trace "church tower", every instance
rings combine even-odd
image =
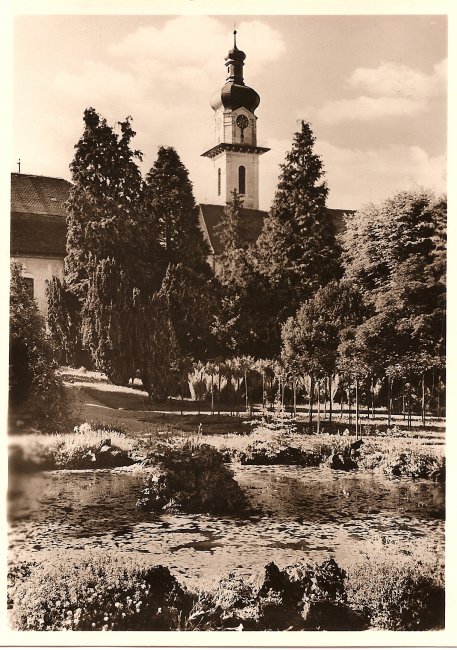
[[[243,68],[246,55],[236,46],[236,31],[234,31],[234,45],[226,57],[227,76],[225,85],[215,95],[211,101],[211,106],[215,112],[214,116],[215,132],[215,146],[201,155],[212,158],[214,169],[214,198],[216,204],[226,204],[230,199],[231,193],[235,188],[243,200],[243,207],[250,209],[259,209],[259,156],[268,151],[268,148],[257,146],[257,118],[254,113],[260,102],[260,97],[253,89],[245,85],[243,77]]]

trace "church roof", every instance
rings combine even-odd
[[[223,249],[219,238],[216,232],[217,225],[222,221],[225,205],[205,204],[200,204],[202,220],[202,225],[213,253],[217,255],[221,253]],[[268,213],[264,211],[244,208],[241,211],[241,233],[244,241],[251,243],[256,241],[259,236],[262,229],[264,220]]]
[[[223,250],[220,240],[217,235],[216,229],[223,217],[224,205],[204,204],[200,204],[201,214],[201,220],[203,229],[214,255],[219,255]],[[267,217],[268,213],[264,211],[245,208],[241,210],[241,233],[244,241],[251,243],[255,242],[260,235],[263,225],[264,219]],[[344,210],[327,208],[327,212],[329,216],[334,222],[337,234],[344,230],[344,221],[343,216],[355,212],[352,210]]]
[[[18,255],[64,257],[66,253],[66,233],[65,204],[68,199],[71,184],[64,179],[13,173],[11,177],[11,255]]]

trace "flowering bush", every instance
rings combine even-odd
[[[354,607],[363,612],[371,627],[380,629],[397,630],[423,630],[444,628],[444,582],[435,567],[426,566],[422,561],[399,561],[395,554],[389,551],[389,559],[376,562],[376,572],[373,574],[373,560],[354,566],[348,577],[348,599]]]
[[[162,566],[138,566],[131,561],[120,560],[111,556],[109,559],[91,558],[72,564],[63,561],[57,564],[46,563],[35,568],[28,579],[16,588],[9,621],[14,629],[43,631],[50,630],[166,630],[179,629],[182,617],[186,616],[192,605],[192,597],[183,590],[167,568]]]

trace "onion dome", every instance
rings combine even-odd
[[[253,113],[260,103],[260,98],[256,91],[244,84],[243,71],[244,61],[246,57],[245,53],[237,48],[236,43],[236,31],[234,31],[234,45],[225,59],[228,73],[225,86],[214,95],[210,103],[212,108],[216,110],[223,108],[233,110],[243,107]]]

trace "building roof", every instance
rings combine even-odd
[[[66,254],[66,220],[59,216],[30,214],[12,213],[11,218],[10,243],[11,251],[11,255],[16,256],[26,255],[29,256],[39,256],[64,257]]]
[[[71,184],[64,179],[13,173],[11,177],[11,255],[18,255],[64,257],[66,253],[66,233],[65,204],[68,199]]]
[[[49,215],[65,217],[65,204],[68,199],[71,183],[61,178],[56,178],[23,174],[11,173],[11,212],[41,215]]]
[[[213,253],[217,255],[221,253],[223,248],[219,238],[216,232],[217,225],[221,222],[226,205],[204,204],[200,204],[202,220],[202,225]],[[259,236],[262,229],[264,220],[268,213],[263,211],[243,208],[241,211],[241,233],[244,241],[251,243],[256,241]]]
[[[66,233],[65,204],[68,199],[71,184],[64,179],[13,173],[11,177],[11,255],[52,256],[64,257],[66,253]],[[218,256],[222,251],[222,246],[216,231],[217,225],[221,222],[225,205],[200,204],[202,228],[213,253]],[[243,208],[241,212],[241,230],[244,241],[251,243],[256,241],[262,229],[264,220],[268,213],[264,211]],[[343,215],[354,211],[327,208],[328,213],[334,221],[337,232],[342,232],[344,228]]]
[[[223,217],[224,205],[204,204],[200,204],[201,214],[201,224],[214,255],[220,254],[223,249],[219,238],[217,235],[216,229]],[[244,241],[251,243],[256,241],[260,234],[262,229],[264,220],[269,214],[265,211],[249,209],[241,209],[241,231]],[[344,230],[344,221],[343,216],[355,212],[352,210],[344,210],[327,208],[327,212],[329,216],[334,222],[337,234]]]
[[[353,210],[346,210],[330,208],[327,208],[327,212],[333,220],[337,235],[345,231],[344,215],[348,215],[353,214],[357,211]]]

